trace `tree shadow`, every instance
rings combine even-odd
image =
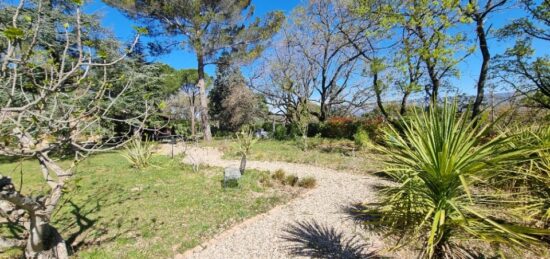
[[[343,233],[330,226],[322,225],[317,222],[313,221],[304,221],[295,223],[284,230],[285,234],[281,238],[291,244],[288,247],[290,254],[294,256],[301,256],[317,258],[344,258],[348,259],[357,258],[381,258],[374,252],[368,252],[365,244],[360,237],[356,236],[349,238],[344,237]]]
[[[107,229],[105,226],[122,225],[121,220],[124,220],[122,214],[119,218],[114,217],[109,220],[96,215],[102,208],[111,206],[122,203],[132,197],[128,197],[113,199],[108,197],[108,192],[101,194],[90,196],[85,200],[81,201],[75,201],[68,197],[61,206],[70,206],[69,211],[60,216],[56,221],[56,225],[64,226],[58,230],[66,238],[66,242],[72,254],[85,247],[111,241],[125,233],[129,232],[131,229]]]

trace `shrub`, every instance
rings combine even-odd
[[[371,216],[366,223],[374,227],[378,227],[389,236],[402,237],[399,242],[406,244],[421,244],[423,248],[420,257],[465,257],[474,256],[476,249],[481,250],[481,244],[470,242],[466,244],[463,240],[479,240],[495,246],[517,246],[525,248],[532,245],[541,245],[541,236],[550,235],[550,230],[526,227],[514,221],[509,208],[522,204],[521,200],[510,199],[500,191],[495,191],[490,181],[497,176],[502,176],[526,160],[531,153],[531,149],[513,145],[510,137],[501,135],[486,143],[482,143],[482,138],[492,126],[476,126],[468,120],[468,114],[457,115],[457,106],[445,103],[442,108],[431,108],[428,112],[416,111],[404,125],[402,133],[393,128],[386,131],[387,146],[378,148],[385,156],[388,176],[398,183],[382,190],[379,203],[369,204],[364,212]]]
[[[259,181],[262,186],[267,187],[272,187],[273,185],[272,181],[271,183],[271,178],[270,178],[268,173],[262,173],[259,178]]]
[[[383,116],[379,115],[372,115],[362,119],[357,122],[357,127],[362,130],[364,130],[367,134],[370,140],[374,142],[379,144],[383,143],[384,134],[383,130],[386,125],[385,121]]]
[[[284,170],[280,169],[279,169],[273,173],[272,177],[273,179],[278,181],[283,182],[283,181],[285,178],[286,174]]]
[[[355,133],[354,138],[355,145],[359,148],[367,148],[371,146],[372,144],[370,139],[369,136],[365,130],[361,129],[360,129]]]
[[[286,185],[292,186],[296,186],[297,182],[298,184],[299,178],[297,176],[293,175],[288,175],[284,180],[283,184]]]
[[[273,138],[277,140],[283,140],[287,139],[287,130],[285,126],[280,124],[277,124],[275,128],[275,132],[272,133]]]
[[[317,183],[315,178],[311,177],[307,177],[300,179],[298,182],[298,186],[304,188],[313,188],[315,187]]]
[[[324,124],[322,128],[322,136],[329,138],[345,138],[352,139],[353,135],[356,131],[356,125],[353,119],[348,117],[330,117]]]
[[[307,136],[310,137],[314,137],[322,134],[322,126],[320,123],[316,122],[312,123],[309,123],[308,127],[308,131]]]
[[[235,136],[236,136],[239,150],[239,154],[241,155],[241,161],[239,169],[242,175],[243,174],[244,174],[246,167],[247,160],[247,156],[250,154],[252,146],[257,142],[257,139],[255,139],[254,134],[251,129],[247,126],[243,127],[242,127],[241,131],[236,133]]]
[[[153,143],[147,140],[143,141],[139,137],[135,137],[126,144],[125,148],[125,152],[122,154],[134,168],[142,169],[148,167],[150,163],[152,156],[154,147]]]

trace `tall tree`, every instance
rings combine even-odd
[[[246,60],[255,58],[263,51],[265,41],[271,38],[279,29],[284,19],[282,12],[270,12],[263,21],[259,18],[249,22],[254,13],[254,8],[251,4],[251,0],[140,0],[127,1],[110,0],[106,2],[127,12],[131,17],[157,21],[161,24],[164,32],[174,36],[183,36],[187,47],[195,53],[197,58],[198,84],[201,108],[201,117],[205,140],[211,140],[207,97],[205,87],[205,65],[216,64],[220,54],[224,52],[230,53],[232,57]]]
[[[17,5],[1,5],[0,17],[11,17],[8,23],[1,23],[0,60],[0,134],[4,138],[0,148],[0,156],[37,159],[45,183],[51,188],[44,197],[28,195],[18,190],[10,178],[0,175],[0,214],[12,224],[18,225],[27,232],[27,240],[23,244],[27,258],[69,258],[66,245],[56,228],[50,224],[53,215],[67,190],[64,186],[74,173],[75,164],[91,152],[111,149],[121,146],[107,147],[102,140],[88,145],[78,140],[88,137],[94,129],[101,127],[102,123],[117,120],[109,116],[119,98],[131,87],[134,81],[131,77],[116,79],[125,82],[122,90],[115,94],[110,93],[113,79],[109,73],[110,68],[121,62],[133,48],[137,40],[127,48],[123,48],[96,26],[99,20],[81,13],[79,1],[68,2],[20,0]],[[51,155],[62,151],[75,157],[71,166],[63,168]],[[131,124],[133,129],[139,130],[147,117],[147,102],[138,116],[124,122]],[[116,143],[117,139],[110,139],[106,142]],[[0,239],[4,246],[4,239]]]
[[[298,8],[294,11],[282,44],[286,44],[294,48],[293,53],[308,62],[308,66],[314,70],[313,75],[305,74],[301,76],[312,76],[313,86],[319,100],[313,100],[320,104],[320,112],[312,112],[320,121],[324,121],[338,108],[345,106],[351,107],[363,103],[366,98],[358,88],[362,85],[357,81],[358,76],[357,72],[366,52],[372,50],[369,40],[373,40],[369,34],[376,29],[369,20],[358,19],[351,15],[344,1],[338,0],[331,0],[326,1],[316,0],[310,1],[306,6]]]
[[[228,131],[237,131],[243,126],[247,124],[251,124],[254,120],[261,117],[265,112],[266,108],[261,98],[250,90],[246,83],[246,81],[239,68],[224,56],[223,60],[226,62],[220,62],[217,68],[216,77],[213,88],[209,93],[210,104],[210,113],[212,117],[218,121],[221,130]]]
[[[506,4],[507,0],[500,0],[496,1],[490,0],[486,0],[484,4],[479,2],[476,0],[469,0],[467,5],[461,8],[463,12],[466,16],[474,21],[475,25],[475,29],[478,41],[478,45],[482,55],[482,61],[478,78],[476,98],[473,105],[472,112],[472,118],[476,118],[480,114],[484,96],[485,87],[489,70],[491,58],[488,42],[488,38],[490,31],[486,29],[485,23],[491,13],[496,12],[499,8]]]
[[[199,100],[199,90],[196,86],[198,81],[198,73],[196,69],[184,69],[180,70],[176,70],[168,76],[171,85],[175,85],[177,89],[177,92],[169,97],[166,103],[165,111],[173,117],[182,119],[186,119],[190,121],[190,132],[192,136],[196,136],[196,123],[197,113],[197,108]],[[207,75],[205,76],[206,88],[208,89],[212,83],[211,77]]]
[[[429,97],[432,104],[437,103],[442,85],[444,79],[457,74],[456,65],[473,51],[469,48],[465,54],[458,53],[464,48],[465,38],[465,34],[458,32],[453,32],[462,21],[462,16],[459,10],[459,1],[453,0],[442,0],[438,1],[420,0],[413,1],[406,1],[395,10],[403,16],[399,25],[408,30],[413,37],[416,38],[415,44],[419,44],[411,49],[421,59],[424,64],[430,83],[425,86],[426,93]]]
[[[529,16],[515,20],[510,24],[501,29],[499,33],[502,38],[513,37],[517,37],[515,45],[511,48],[507,49],[505,53],[496,57],[497,61],[496,70],[500,72],[499,77],[505,82],[521,93],[535,106],[550,109],[550,55],[538,55],[532,46],[532,41],[537,40],[546,43],[550,42],[550,1],[542,1],[539,5],[531,0],[520,1],[527,12]]]
[[[283,115],[287,123],[298,123],[295,119],[301,117],[297,114],[306,109],[302,108],[304,103],[308,103],[312,98],[317,70],[311,63],[298,54],[296,48],[284,40],[288,37],[285,35],[279,44],[276,44],[273,52],[264,59],[261,64],[256,66],[255,75],[251,77],[251,84],[254,89],[258,91],[266,97],[267,102],[277,114]],[[290,31],[284,30],[283,33],[286,34]]]

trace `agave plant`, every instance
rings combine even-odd
[[[125,151],[122,154],[134,168],[142,169],[147,167],[151,164],[151,160],[153,152],[153,147],[154,147],[153,143],[147,140],[143,141],[140,137],[135,137],[129,141],[125,147]]]
[[[532,150],[522,146],[511,145],[512,137],[502,134],[488,141],[481,141],[492,125],[479,126],[469,120],[466,114],[458,115],[456,103],[452,104],[445,103],[442,107],[433,107],[427,111],[417,111],[405,121],[399,131],[391,127],[386,132],[387,146],[377,148],[386,156],[387,174],[397,183],[382,189],[378,204],[367,204],[367,209],[362,212],[371,215],[366,223],[372,227],[376,227],[390,236],[394,235],[400,237],[396,247],[400,247],[404,244],[417,244],[420,239],[422,246],[420,257],[433,258],[445,257],[458,258],[471,257],[481,240],[493,245],[515,246],[524,247],[541,244],[541,236],[550,234],[549,230],[530,228],[514,222],[507,221],[506,212],[512,205],[522,203],[495,190],[488,184],[492,179],[529,160]],[[477,242],[466,242],[471,239]]]

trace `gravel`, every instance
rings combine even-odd
[[[384,180],[373,176],[360,175],[307,165],[282,162],[248,161],[247,168],[269,171],[281,169],[288,174],[294,174],[300,177],[313,176],[317,181],[317,186],[313,189],[286,204],[276,207],[268,212],[249,219],[239,224],[208,241],[182,254],[178,254],[175,258],[284,258],[317,257],[346,258],[367,257],[383,249],[383,243],[376,235],[368,232],[361,227],[345,209],[353,205],[367,201],[374,201],[374,186],[385,184]],[[238,167],[239,161],[226,160],[222,159],[222,153],[213,148],[187,147],[185,162],[194,164],[198,163],[213,166],[224,167],[233,166]],[[169,154],[171,146],[167,145],[161,147],[161,151]],[[182,147],[178,147],[176,152],[182,151]]]

